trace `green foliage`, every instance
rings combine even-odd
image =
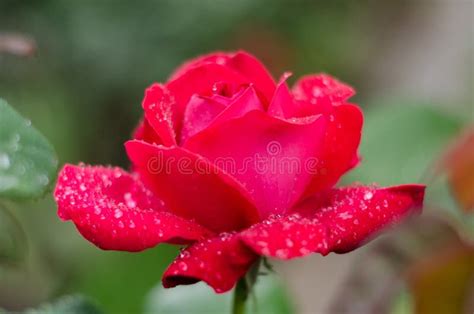
[[[31,122],[22,117],[3,100],[0,98],[0,197],[11,199],[29,199],[41,197],[50,185],[56,172],[57,162],[54,151],[52,147],[44,136],[31,126]]]
[[[180,286],[170,289],[165,289],[159,284],[149,293],[145,307],[145,313],[175,314],[184,313],[230,313],[232,297],[232,293],[220,294],[214,293],[211,288],[204,283],[201,282],[196,284],[187,286]],[[293,308],[280,282],[273,276],[259,276],[255,286],[254,297],[251,296],[247,302],[247,313],[253,314],[262,313],[272,313],[279,314],[294,313]]]
[[[365,120],[360,153],[362,157],[362,164],[344,178],[346,182],[360,181],[367,184],[375,182],[381,185],[392,185],[409,183],[422,182],[429,166],[436,160],[446,144],[457,134],[462,125],[460,120],[431,107],[415,104],[406,104],[400,105],[393,104],[385,106],[377,106],[365,111]]]
[[[158,247],[137,253],[106,251],[90,248],[95,253],[88,258],[82,260],[81,267],[77,271],[73,289],[94,299],[100,301],[104,309],[108,313],[116,313],[120,312],[131,313],[140,313],[142,309],[146,294],[158,283],[161,283],[161,276],[166,267],[178,253],[178,249],[174,246],[168,245],[159,245]]]
[[[24,259],[26,252],[26,237],[22,226],[14,215],[5,207],[0,204],[0,266],[6,266],[17,265]]]
[[[52,303],[43,304],[37,308],[33,309],[29,309],[24,312],[24,314],[65,314],[63,313],[72,314],[99,314],[103,312],[91,301],[87,298],[80,295],[72,295],[63,297],[56,301]]]

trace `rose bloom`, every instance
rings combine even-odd
[[[425,186],[409,185],[382,188],[358,185],[340,188],[334,187],[343,174],[357,165],[360,160],[357,151],[360,142],[363,116],[359,107],[347,101],[355,93],[351,87],[325,74],[309,75],[302,78],[289,90],[285,73],[277,84],[262,64],[250,54],[241,51],[234,53],[215,53],[194,59],[180,66],[165,84],[154,83],[146,90],[142,105],[145,114],[132,139],[124,144],[132,166],[131,171],[101,166],[65,165],[60,173],[55,192],[59,216],[64,220],[72,220],[81,234],[103,250],[139,251],[153,247],[162,242],[185,246],[163,275],[163,285],[167,287],[204,281],[219,293],[229,291],[260,256],[287,260],[315,253],[348,252],[366,243],[383,228],[397,223],[408,215],[421,210]]]

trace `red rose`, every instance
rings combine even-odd
[[[363,119],[360,108],[347,102],[355,94],[352,88],[325,74],[305,76],[290,90],[286,83],[286,73],[277,85],[262,64],[254,57],[244,52],[211,54],[191,61],[178,68],[165,85],[154,84],[146,90],[143,102],[144,118],[132,139],[124,144],[134,167],[131,173],[117,168],[66,165],[61,171],[55,192],[60,218],[73,221],[82,235],[100,248],[110,250],[141,251],[163,242],[188,245],[164,273],[163,282],[165,288],[204,280],[218,292],[229,291],[259,256],[289,259],[317,252],[325,255],[331,252],[343,253],[354,249],[366,242],[383,228],[397,222],[422,206],[424,187],[419,185],[378,188],[371,186],[334,187],[341,176],[360,162],[357,152]]]

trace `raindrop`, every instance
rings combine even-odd
[[[180,270],[184,272],[187,271],[188,267],[188,265],[184,262],[180,261],[182,262],[179,262],[178,266]]]
[[[322,95],[322,91],[320,87],[316,86],[315,85],[312,89],[312,94],[314,97],[318,97]]]
[[[42,175],[37,176],[37,179],[40,184],[45,186],[46,185],[49,183],[49,179],[46,175],[42,174]]]
[[[114,212],[114,217],[117,218],[117,219],[122,217],[123,216],[123,212],[119,209],[116,209]]]
[[[3,153],[1,153],[0,156],[0,169],[8,169],[10,166],[10,160],[7,154]]]
[[[373,195],[374,194],[370,191],[369,191],[365,193],[363,198],[365,199],[363,200],[368,200],[372,199]]]
[[[275,252],[275,253],[278,258],[283,258],[283,259],[288,257],[288,250],[284,249],[280,249]]]
[[[136,207],[136,203],[133,199],[131,193],[125,193],[124,195],[124,199],[126,203],[127,207],[131,208],[135,208]]]

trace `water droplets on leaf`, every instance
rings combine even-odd
[[[31,126],[31,121],[24,119],[4,101],[0,98],[0,197],[16,199],[26,199],[35,198],[41,196],[47,189],[52,180],[56,170],[57,160],[53,149],[44,136]]]

